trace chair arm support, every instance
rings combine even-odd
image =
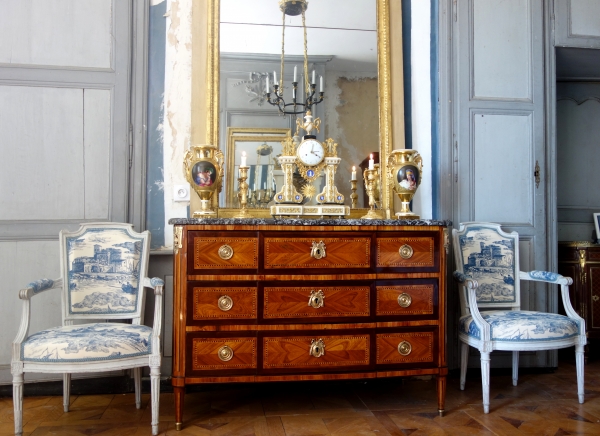
[[[164,295],[164,281],[161,279],[156,277],[152,278],[145,277],[143,280],[143,286],[154,289],[155,300],[152,338],[152,350],[160,350],[160,336],[162,329],[163,293]]]
[[[19,299],[23,300],[21,322],[16,336],[12,344],[12,361],[21,360],[21,344],[27,337],[30,324],[30,299],[34,296],[48,290],[62,288],[63,284],[63,279],[61,278],[55,280],[47,279],[46,278],[30,283],[27,286],[19,291]]]
[[[453,272],[454,280],[467,289],[469,309],[473,319],[480,330],[482,335],[481,339],[484,341],[489,341],[491,337],[491,325],[483,319],[478,309],[477,302],[476,290],[478,286],[478,282],[465,274],[458,271]]]
[[[519,279],[524,280],[537,281],[557,284],[564,285],[571,285],[574,281],[569,277],[565,277],[559,274],[553,272],[541,271],[535,271],[526,272],[520,271],[519,275]]]

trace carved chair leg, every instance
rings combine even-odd
[[[461,342],[460,369],[460,389],[463,390],[465,389],[466,375],[468,363],[469,346],[467,343]]]
[[[159,425],[159,406],[160,384],[160,367],[150,367],[151,385],[151,397],[152,419],[151,423],[152,427],[152,435],[158,435]]]
[[[481,352],[481,371],[482,381],[483,401],[483,405],[484,413],[489,413],[490,399],[489,401],[490,393],[490,352]]]
[[[69,411],[70,404],[70,400],[71,378],[71,373],[64,373],[63,376],[63,405],[64,411],[65,413]]]
[[[519,361],[519,351],[513,351],[512,354],[512,374],[513,386],[517,386],[518,382]]]
[[[577,382],[578,392],[578,397],[579,403],[584,404],[584,345],[575,345],[576,359]]]
[[[141,367],[137,367],[133,369],[134,380],[135,394],[135,398],[136,408],[139,409],[141,408]]]
[[[23,399],[23,393],[24,377],[22,372],[13,374],[13,397],[14,415],[15,435],[22,435],[23,413],[22,409]]]

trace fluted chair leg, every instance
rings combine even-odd
[[[577,379],[578,395],[579,403],[584,404],[584,345],[575,345],[576,359],[576,365]]]
[[[151,397],[152,419],[151,423],[152,427],[152,435],[158,435],[159,411],[159,406],[160,384],[160,367],[150,367],[151,389]]]
[[[490,394],[490,353],[486,352],[481,352],[481,371],[482,381],[483,401],[483,405],[484,413],[489,413],[490,399],[489,400]]]
[[[460,367],[460,389],[463,390],[465,389],[466,375],[468,363],[469,345],[465,342],[461,343]]]
[[[15,435],[22,435],[23,419],[22,404],[23,406],[23,393],[24,377],[22,372],[18,374],[13,374],[13,397],[14,415]]]
[[[513,386],[517,386],[518,382],[519,361],[519,351],[513,351],[512,354],[512,376]]]
[[[69,412],[70,402],[71,377],[71,373],[64,373],[63,376],[63,403],[64,413]]]
[[[137,367],[133,369],[134,380],[135,392],[135,398],[136,408],[139,409],[141,408],[141,367]]]

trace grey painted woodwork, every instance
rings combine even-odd
[[[554,0],[555,27],[555,45],[573,47],[600,48],[600,3],[596,0]]]
[[[0,341],[8,345],[14,339],[20,318],[18,291],[30,282],[45,277],[58,278],[58,232],[64,228],[76,229],[84,221],[131,221],[142,231],[145,183],[142,173],[145,163],[145,132],[146,54],[149,0],[88,0],[49,0],[42,2],[0,0],[0,132],[2,156],[0,163],[0,257],[3,276]],[[33,331],[60,324],[60,293],[49,292],[35,298],[32,305]],[[10,383],[10,353],[0,350],[0,383]],[[37,381],[47,378],[29,374]]]
[[[521,268],[525,270],[547,270],[549,265],[547,250],[549,237],[546,231],[546,151],[545,147],[544,4],[543,0],[512,0],[506,1],[471,0],[457,2],[447,1],[440,9],[440,72],[449,67],[440,80],[442,103],[442,120],[452,120],[445,124],[447,131],[440,134],[446,149],[441,152],[443,180],[441,195],[451,199],[442,203],[442,212],[452,216],[452,222],[483,221],[497,222],[520,234]],[[532,283],[522,287],[522,309],[551,311],[556,309],[554,300],[548,297],[544,285]],[[552,352],[523,353],[521,366],[554,366],[555,356]],[[458,343],[450,337],[450,365],[456,365],[458,352],[452,347]],[[511,353],[493,360],[497,366],[511,366]],[[536,163],[540,166],[540,183],[538,188],[534,175]],[[473,355],[470,367],[478,365],[479,356]],[[449,314],[449,323],[457,323],[457,314]],[[449,291],[450,298],[456,297]]]

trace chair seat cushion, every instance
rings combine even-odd
[[[480,311],[482,318],[491,325],[491,339],[498,341],[535,341],[564,339],[579,335],[579,324],[574,320],[562,315],[550,313],[526,311],[495,310],[497,311]],[[460,331],[474,338],[481,339],[481,333],[472,316],[468,315],[460,318]]]
[[[22,345],[22,355],[24,361],[41,362],[84,362],[121,359],[151,354],[151,342],[152,328],[147,326],[117,323],[98,323],[90,324],[66,326],[47,329],[34,334],[27,338]]]

